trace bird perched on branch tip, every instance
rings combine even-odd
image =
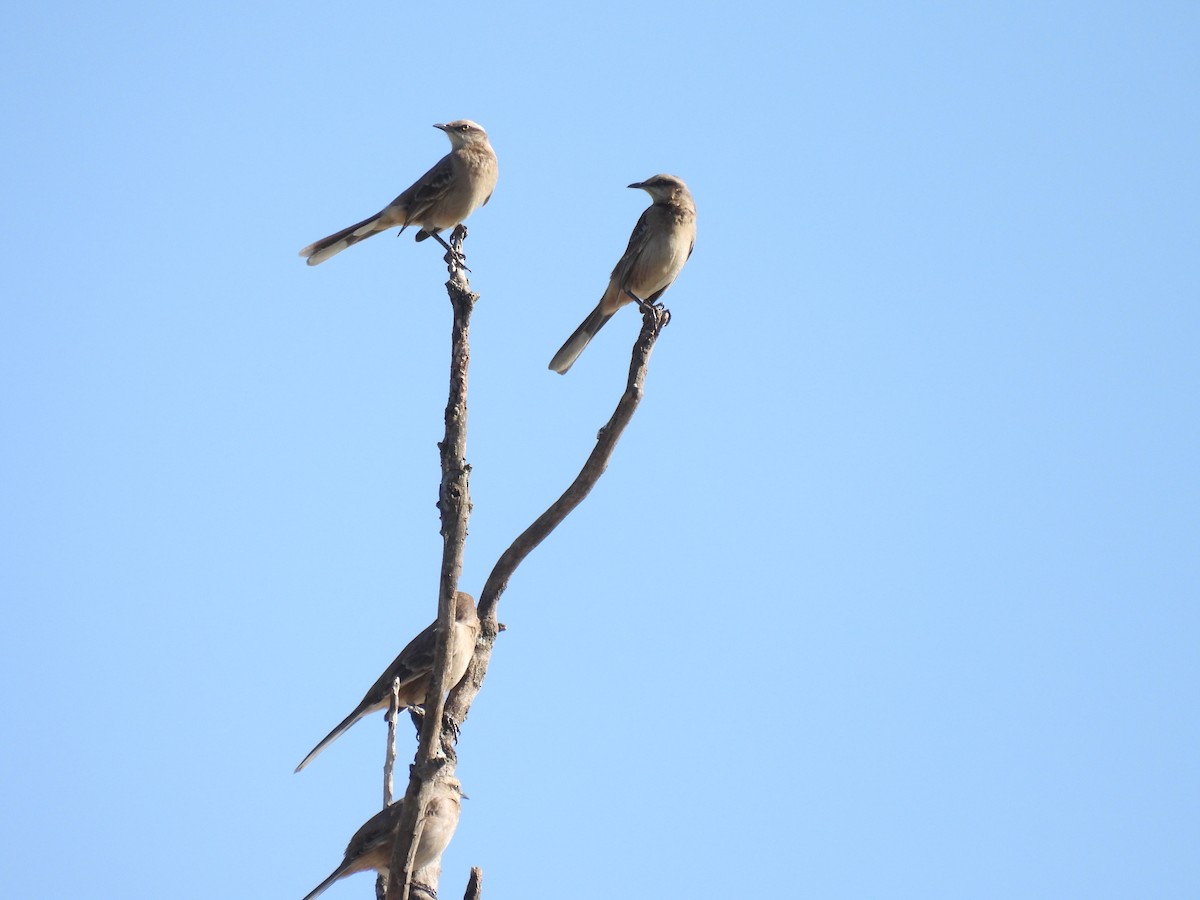
[[[422,241],[433,235],[448,251],[454,252],[439,233],[459,225],[475,210],[488,202],[497,182],[498,172],[497,160],[484,129],[469,119],[434,125],[446,133],[452,145],[451,151],[379,213],[309,245],[299,252],[310,266],[319,264],[350,246],[373,235],[397,226],[403,231],[410,225],[417,226],[416,241]]]
[[[675,175],[659,174],[645,181],[627,185],[647,191],[654,202],[642,214],[634,228],[625,251],[612,272],[606,289],[598,304],[555,355],[548,366],[552,370],[564,375],[595,335],[621,307],[637,299],[646,303],[655,303],[678,276],[694,247],[696,228],[696,211],[693,199],[685,183]]]

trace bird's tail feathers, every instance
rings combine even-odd
[[[300,251],[299,255],[307,258],[307,264],[311,266],[321,263],[350,246],[392,226],[384,224],[380,213],[309,245]]]
[[[345,874],[346,865],[343,863],[309,893],[301,900],[313,900]]]
[[[606,312],[601,302],[585,319],[554,356],[549,365],[550,369],[560,374],[564,374],[568,371],[596,333],[602,328],[613,315],[615,311]]]
[[[372,710],[359,708],[348,716],[317,744],[299,764],[293,772],[298,773],[302,770],[331,743],[339,737],[361,718]]]

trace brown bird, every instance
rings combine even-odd
[[[388,873],[395,842],[395,830],[404,812],[405,800],[401,799],[373,816],[357,830],[347,846],[342,863],[302,900],[312,900],[341,878],[355,873],[372,870],[380,874]],[[454,834],[460,816],[462,792],[457,778],[450,777],[443,780],[435,781],[433,794],[426,806],[419,840],[413,865],[413,873],[438,860]]]
[[[399,703],[402,708],[421,705],[427,696],[434,658],[437,622],[434,622],[412,639],[371,687],[354,710],[309,752],[295,769],[298,773],[328,745],[358,721],[371,713],[389,707],[395,678],[400,678]],[[458,592],[455,601],[455,621],[451,632],[448,652],[450,656],[450,682],[453,687],[462,679],[473,655],[480,625],[473,597],[465,592]]]
[[[562,374],[566,373],[590,341],[619,308],[633,301],[630,294],[642,301],[653,303],[661,296],[679,274],[694,248],[696,211],[693,199],[685,183],[674,175],[658,174],[646,181],[627,185],[647,191],[654,203],[644,211],[632,232],[627,248],[611,274],[607,288],[598,304],[552,359],[548,368]]]
[[[488,202],[497,182],[498,172],[497,160],[484,129],[476,123],[464,119],[433,126],[447,133],[453,149],[419,179],[376,215],[311,244],[299,251],[310,266],[318,264],[361,240],[396,226],[403,232],[410,224],[419,227],[415,239],[419,242],[433,235],[447,250],[451,249],[438,232],[454,227],[464,221],[474,210]]]

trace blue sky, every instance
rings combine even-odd
[[[300,776],[291,770],[434,613],[440,545],[435,505],[450,318],[437,246],[381,235],[312,270],[295,255],[302,245],[377,211],[448,149],[433,123],[469,116],[487,127],[501,162],[496,196],[471,219],[467,248],[476,292],[468,446],[475,506],[462,588],[477,593],[497,556],[575,475],[622,387],[638,316],[617,315],[565,378],[546,371],[547,360],[596,301],[647,197],[623,186],[665,170],[687,180],[699,207],[697,250],[665,300],[675,314],[652,358],[645,400],[596,492],[517,572],[499,609],[507,628],[458,747],[467,808],[444,862],[443,897],[460,896],[469,866],[482,866],[490,900],[612,896],[883,898],[1184,898],[1200,894],[1199,552],[1200,222],[1200,9],[1189,3],[486,4],[333,6],[301,3],[29,4],[10,11],[1,40],[5,265],[1,343],[0,696],[9,726],[0,747],[0,894],[30,898],[73,890],[116,897],[301,897],[337,864],[348,836],[379,806],[383,720],[360,723]],[[332,899],[372,896],[361,875],[329,890]]]

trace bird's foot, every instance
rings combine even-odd
[[[464,254],[459,251],[451,250],[444,255],[444,261],[449,267],[462,270],[469,273],[473,272],[465,263],[466,258]]]
[[[661,312],[665,309],[665,305],[660,302],[650,302],[642,299],[626,288],[624,292],[631,300],[637,304],[639,308],[644,312],[652,310],[656,312]]]
[[[471,272],[470,268],[466,265],[466,258],[461,249],[453,246],[436,233],[431,233],[434,238],[445,248],[446,252],[444,260],[449,267],[461,269],[469,273]]]
[[[665,327],[670,321],[670,312],[662,302],[653,302],[644,300],[626,288],[623,293],[637,304],[642,313],[651,315],[658,329]]]

